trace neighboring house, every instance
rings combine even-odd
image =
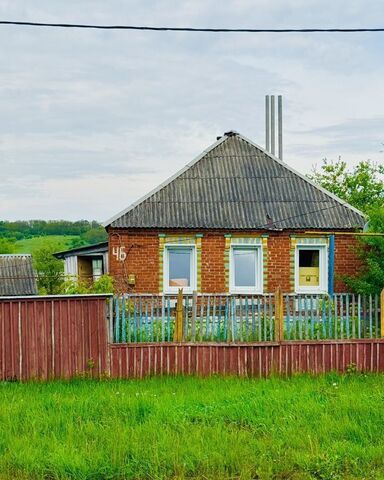
[[[15,255],[17,254],[0,254],[0,296],[14,296],[37,295],[37,290],[36,275],[33,267],[31,255],[27,254]]]
[[[284,292],[318,293],[346,290],[340,276],[355,273],[359,263],[353,248],[358,240],[350,233],[364,229],[365,219],[362,213],[314,183],[260,147],[236,132],[228,132],[179,172],[141,199],[105,223],[109,236],[109,269],[121,291],[175,293],[180,286],[185,292],[220,293],[228,292],[253,294],[272,292],[280,285]]]
[[[83,281],[95,281],[102,275],[108,273],[108,242],[103,242],[97,244],[80,247],[65,251],[60,252],[53,254],[56,258],[64,260],[64,271],[65,275],[73,277],[75,280],[79,279]]]

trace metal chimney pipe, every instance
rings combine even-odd
[[[269,95],[265,95],[265,125],[266,145],[265,147],[268,152],[270,151],[270,100]]]
[[[271,149],[270,151],[272,155],[275,155],[275,96],[271,95],[270,99],[271,105]]]
[[[283,160],[283,143],[282,134],[283,136],[282,129],[282,96],[278,94],[278,157],[282,162]]]

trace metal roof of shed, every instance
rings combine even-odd
[[[108,251],[108,241],[100,242],[96,244],[83,246],[63,251],[57,252],[53,254],[56,258],[60,259],[64,259],[70,256],[87,255],[92,254],[102,254]]]
[[[20,255],[10,254],[2,254],[0,257],[0,296],[37,295],[37,287],[34,269],[33,268],[31,255],[27,254]]]
[[[364,214],[316,184],[251,141],[236,132],[228,132],[193,161],[157,188],[135,203],[109,220],[105,225],[117,228],[184,228],[215,229],[261,229],[270,230],[293,229],[351,229],[362,228],[365,222]]]

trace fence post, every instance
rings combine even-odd
[[[183,289],[179,289],[178,294],[176,306],[175,331],[174,329],[174,342],[181,342],[183,339]]]
[[[191,338],[192,342],[195,342],[196,338],[196,327],[197,307],[197,292],[195,291],[193,292],[192,303],[192,308],[191,327]]]
[[[282,341],[284,338],[284,313],[283,296],[281,287],[280,286],[276,289],[275,296],[275,341],[278,342]]]
[[[380,321],[381,326],[381,330],[380,332],[382,339],[384,336],[384,287],[381,292],[380,299],[380,315],[381,323]]]

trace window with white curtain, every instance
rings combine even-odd
[[[230,291],[234,293],[262,293],[262,265],[261,248],[260,246],[238,245],[231,246],[230,267]]]
[[[164,253],[164,292],[169,293],[176,293],[180,287],[187,293],[196,290],[196,257],[195,246],[190,246],[166,245]]]

